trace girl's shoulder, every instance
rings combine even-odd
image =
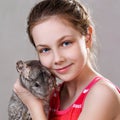
[[[111,100],[114,99],[116,100],[116,103],[118,99],[120,103],[120,89],[114,85],[111,81],[105,78],[101,77],[101,80],[99,81],[92,87],[88,96],[91,97],[97,97],[97,96],[101,97],[101,101],[103,97],[104,100],[105,96],[109,102],[111,98]]]
[[[102,95],[107,94],[111,94],[109,95],[115,96],[113,95],[120,97],[120,89],[109,80],[103,77],[101,77],[101,80],[97,82],[95,86],[94,85],[92,89],[91,90],[91,94],[92,92],[97,93],[102,93]]]
[[[118,116],[120,113],[120,94],[118,90],[114,84],[105,78],[101,78],[101,80],[96,83],[91,89],[86,97],[85,104],[84,102],[83,116],[85,112],[86,113],[89,113],[86,115],[92,117],[92,113],[94,113],[94,115],[98,115],[99,116],[95,118],[97,119],[99,118],[103,119],[102,116],[105,116],[107,120],[111,118],[114,116]],[[108,117],[108,113],[109,114],[109,118]],[[90,109],[87,109],[88,108]]]

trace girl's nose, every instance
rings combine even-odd
[[[62,64],[65,60],[65,58],[62,53],[61,53],[57,51],[55,51],[54,54],[54,64],[58,65]]]

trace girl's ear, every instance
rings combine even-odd
[[[86,42],[86,46],[87,48],[91,48],[92,44],[92,37],[93,29],[90,25],[87,29]]]

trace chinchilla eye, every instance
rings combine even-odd
[[[36,82],[35,85],[35,87],[40,87],[40,84]]]

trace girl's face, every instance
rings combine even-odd
[[[85,67],[87,64],[88,57],[87,52],[87,47],[86,40],[85,36],[83,36],[76,30],[66,21],[57,17],[50,17],[50,18],[40,23],[33,27],[32,32],[32,34],[41,63],[48,68],[59,78],[65,81],[69,81],[79,77],[80,73],[85,69]]]

